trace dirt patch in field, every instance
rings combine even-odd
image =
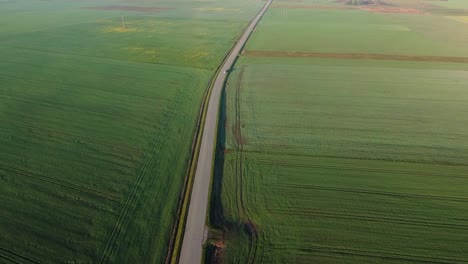
[[[246,145],[247,142],[244,136],[242,135],[241,130],[241,126],[240,121],[236,121],[233,127],[233,133],[235,136],[236,143],[239,145]]]
[[[280,8],[299,9],[307,9],[326,10],[334,10],[332,9],[339,10],[343,10],[358,9],[352,6],[336,6],[316,5],[302,5],[282,4],[274,4],[270,6],[273,8]]]
[[[166,10],[168,10],[171,8],[159,7],[150,7],[130,6],[123,6],[114,5],[110,6],[101,6],[85,7],[84,9],[102,10],[111,11],[123,11],[142,12],[146,12],[151,13],[158,12]]]
[[[209,243],[207,246],[206,255],[206,259],[205,263],[215,264],[219,264],[224,263],[225,247],[224,241],[220,240]]]
[[[358,9],[374,13],[395,13],[414,14],[419,14],[423,12],[420,10],[409,8],[394,7],[384,6],[368,6],[362,7],[362,6]]]
[[[384,5],[382,6],[392,5],[392,4],[386,1],[382,0],[336,0],[335,3],[343,4],[348,5],[362,6],[365,5]]]
[[[279,57],[302,58],[319,58],[342,59],[372,60],[385,60],[408,61],[419,61],[442,62],[468,63],[468,57],[459,57],[437,56],[424,56],[402,55],[378,54],[356,53],[325,53],[303,52],[272,51],[243,51],[242,54],[244,56],[257,57]]]
[[[225,8],[221,7],[202,7],[198,8],[194,8],[195,10],[207,12],[220,12],[225,11]]]

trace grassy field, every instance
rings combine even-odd
[[[453,32],[466,30],[463,24],[438,15],[370,13],[362,10],[314,10],[294,7],[284,11],[272,7],[256,30],[229,78],[224,101],[226,107],[220,127],[219,155],[213,188],[211,223],[214,228],[211,240],[215,250],[213,258],[232,263],[468,263],[468,194],[468,138],[465,132],[468,127],[468,63],[450,63],[450,58],[461,58],[467,54],[462,40],[444,43],[443,30],[454,39]],[[342,55],[349,53],[364,54],[376,53],[390,56],[374,60],[364,56],[346,60]],[[295,56],[307,52],[313,54],[332,53],[336,55],[327,59]],[[431,19],[444,22],[429,32],[426,22]],[[435,55],[442,56],[440,60],[420,61]],[[253,51],[269,51],[260,56],[251,56]],[[287,11],[287,21],[282,17]]]
[[[459,21],[438,15],[415,15],[388,13],[375,13],[357,10],[336,10],[297,8],[278,8],[272,7],[261,22],[259,26],[245,50],[287,51],[323,52],[330,53],[375,53],[382,54],[415,55],[460,56],[468,57],[468,28]],[[278,39],[278,34],[282,36]]]
[[[0,200],[0,263],[162,263],[166,255],[175,217],[177,202],[185,174],[194,129],[202,97],[215,68],[262,4],[256,1],[228,2],[171,1],[154,3],[128,1],[0,1],[0,118]]]

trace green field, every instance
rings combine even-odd
[[[438,15],[419,15],[376,13],[354,10],[333,10],[286,8],[278,8],[272,7],[261,21],[258,28],[247,45],[246,50],[287,51],[294,51],[340,53],[366,53],[414,55],[468,56],[468,29],[464,23]]]
[[[467,31],[463,24],[440,15],[384,14],[353,10],[315,10],[291,8],[286,11],[272,7],[260,23],[246,47],[246,51],[269,51],[280,56],[242,56],[228,79],[220,128],[219,158],[217,162],[211,205],[212,243],[215,247],[215,258],[222,258],[227,263],[468,263],[468,139],[466,132],[468,125],[468,63],[448,63],[445,58],[468,56],[462,37],[453,33]],[[342,53],[435,56],[443,56],[440,61],[419,62],[417,57],[409,57],[403,60],[340,59]],[[295,57],[293,52],[336,53],[336,58],[324,59]],[[443,39],[445,35],[452,37],[453,42]],[[429,32],[429,22],[436,26]]]
[[[176,214],[176,208],[185,174],[195,127],[202,98],[215,69],[241,32],[262,5],[261,1],[213,2],[191,1],[162,1],[155,3],[128,1],[0,1],[0,148],[0,263],[163,263],[166,256]]]

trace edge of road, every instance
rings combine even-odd
[[[166,263],[178,263],[193,263],[202,261],[203,251],[203,245],[206,239],[206,220],[211,187],[211,183],[213,171],[214,157],[216,145],[216,138],[219,119],[220,95],[231,69],[254,29],[270,6],[273,0],[269,0],[265,4],[251,21],[224,58],[222,62],[217,68],[210,82],[210,84],[203,101],[196,133],[193,144],[192,159],[189,161],[188,176],[184,185],[183,198],[175,236],[171,244],[172,248],[170,259],[166,259]],[[197,217],[190,213],[194,210],[191,200],[200,200],[195,198],[201,198],[205,204],[203,216],[203,231],[200,239],[201,243],[194,246],[185,222],[189,223],[191,218]],[[204,177],[205,181],[208,180],[208,194],[197,189],[193,192],[195,180],[201,177]],[[212,148],[204,150],[210,153],[203,153],[211,155],[210,161],[201,164],[200,157],[202,150],[202,144],[206,145],[212,143]],[[215,117],[214,126],[209,127],[206,121],[208,113],[208,109],[214,107]],[[210,173],[197,176],[198,171],[201,165],[205,165],[203,169],[209,168]],[[195,256],[198,260],[191,258],[195,247],[199,249]],[[215,136],[211,138],[205,138],[207,130]],[[215,87],[217,89],[213,95]],[[205,142],[208,140],[212,142]]]
[[[199,109],[199,113],[196,126],[194,130],[191,152],[188,162],[187,170],[178,204],[177,215],[179,216],[176,220],[171,236],[169,248],[166,257],[165,264],[174,264],[178,262],[180,250],[182,243],[182,236],[185,230],[186,215],[188,214],[188,209],[193,182],[196,170],[196,166],[200,150],[200,146],[203,133],[203,125],[205,122],[209,99],[211,98],[212,89],[216,79],[227,59],[235,47],[237,42],[242,36],[244,32],[242,32],[236,39],[234,44],[225,54],[220,64],[216,67],[215,72],[210,79],[204,94],[201,106]]]

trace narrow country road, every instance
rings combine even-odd
[[[220,98],[228,71],[232,66],[251,33],[273,0],[269,0],[247,28],[230,53],[221,68],[212,88],[212,92],[209,101],[206,119],[204,124],[199,156],[197,164],[187,219],[179,263],[182,264],[197,264],[201,262],[205,231],[206,219],[214,153],[216,144],[216,130],[218,117]]]

